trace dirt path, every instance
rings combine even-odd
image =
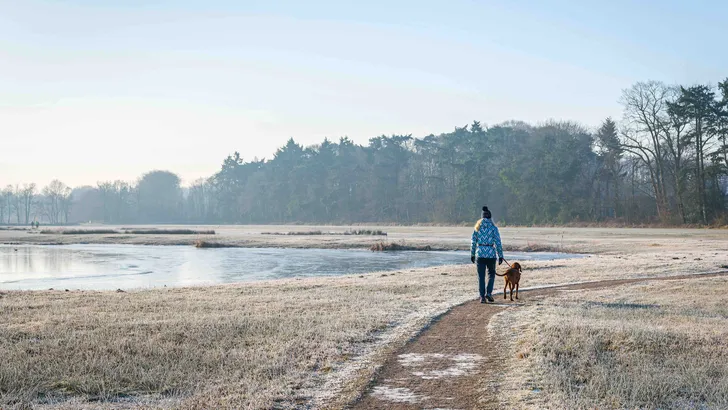
[[[519,302],[504,302],[496,296],[496,303],[484,305],[474,301],[455,307],[388,359],[360,399],[351,405],[351,409],[488,409],[501,407],[496,401],[497,378],[501,373],[502,349],[497,348],[497,335],[488,334],[487,325],[493,315],[518,305],[543,303],[543,299],[561,290],[597,289],[638,282],[685,279],[723,275],[727,272],[652,278],[612,280],[523,291]]]

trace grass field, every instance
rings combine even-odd
[[[728,276],[701,280],[678,280],[620,286],[613,289],[584,292],[562,292],[539,305],[530,306],[500,315],[490,325],[511,336],[498,348],[515,353],[506,356],[507,380],[500,389],[501,401],[513,406],[536,408],[598,408],[721,409],[728,407]]]
[[[340,408],[360,393],[384,357],[421,329],[432,317],[477,295],[474,267],[465,265],[330,278],[293,279],[223,286],[114,292],[9,291],[0,293],[0,408],[291,408]],[[503,342],[514,354],[504,358],[513,362],[505,380],[515,407],[569,404],[578,397],[583,407],[609,407],[621,400],[636,408],[659,395],[659,403],[686,397],[699,403],[721,404],[726,362],[719,351],[728,351],[725,331],[725,281],[707,280],[693,296],[684,288],[622,288],[609,292],[559,294],[559,303],[526,306],[508,312],[519,317],[513,324],[519,331],[502,330]],[[580,259],[524,263],[523,287],[591,280],[671,275],[699,271],[713,271],[728,263],[728,235],[725,231],[699,230],[635,230],[628,234],[618,230],[567,230],[562,245],[597,254]],[[461,247],[468,241],[468,229],[458,228],[386,228],[389,235],[414,244],[440,243]],[[561,231],[503,229],[504,243],[554,244]],[[222,240],[241,243],[261,237],[252,227],[228,231],[214,226]],[[673,374],[662,390],[646,389],[677,368],[685,374]],[[300,247],[315,246],[322,237],[294,237]],[[680,385],[676,393],[667,388]],[[606,371],[616,366],[621,372]],[[612,341],[602,346],[598,340]]]
[[[0,243],[72,244],[79,243],[111,244],[115,243],[157,245],[193,245],[198,240],[214,241],[230,246],[255,247],[323,248],[357,248],[368,249],[384,241],[379,235],[344,235],[344,233],[357,230],[388,233],[385,242],[415,247],[429,247],[436,250],[468,249],[472,227],[390,226],[298,226],[294,225],[234,226],[188,225],[172,226],[168,225],[148,226],[107,226],[103,225],[71,229],[129,231],[177,230],[202,232],[195,235],[150,235],[134,234],[116,235],[92,234],[74,235],[29,233],[25,231],[0,230]],[[505,250],[546,251],[560,250],[587,253],[598,253],[623,252],[639,253],[657,250],[688,250],[687,245],[705,245],[710,249],[728,250],[725,242],[728,231],[723,229],[702,230],[696,229],[585,228],[501,228]],[[326,233],[321,235],[303,235],[287,234],[293,232],[305,233],[317,231]],[[215,235],[206,235],[205,231],[214,231]],[[281,235],[269,235],[272,231]]]
[[[142,228],[136,229],[123,228],[119,230],[115,229],[101,228],[72,229],[66,228],[62,228],[60,229],[46,229],[39,231],[40,234],[45,235],[112,235],[116,234],[147,235],[214,235],[216,231],[210,230],[174,229],[168,229],[152,228],[146,229]]]

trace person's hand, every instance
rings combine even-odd
[[[499,258],[498,264],[501,265],[503,263],[504,259],[502,258],[503,257]]]
[[[472,256],[471,254],[471,263],[475,263],[475,256]]]

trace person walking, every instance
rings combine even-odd
[[[496,267],[496,255],[497,257],[499,266],[503,261],[503,253],[501,239],[498,229],[492,221],[492,215],[487,206],[483,206],[482,211],[482,217],[475,225],[471,240],[471,262],[476,264],[478,272],[480,303],[493,302],[492,293],[494,284]],[[485,278],[486,268],[488,275],[488,281],[486,290]]]

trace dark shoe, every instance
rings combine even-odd
[[[486,296],[486,298],[488,302],[492,303],[494,302],[494,298],[493,300],[492,296],[488,296],[490,295]]]
[[[484,297],[481,297],[480,299],[480,303],[482,304],[486,303],[486,301]]]

